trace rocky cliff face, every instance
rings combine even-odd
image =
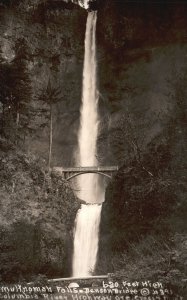
[[[99,1],[97,32],[98,56],[98,79],[100,95],[101,135],[98,143],[99,149],[99,158],[102,163],[116,163],[121,164],[128,152],[125,145],[119,145],[119,139],[116,140],[116,131],[119,127],[120,119],[129,111],[135,121],[137,129],[136,133],[142,139],[143,134],[146,143],[156,136],[162,129],[161,119],[167,112],[171,104],[168,99],[169,91],[168,80],[174,80],[176,75],[181,72],[186,61],[185,6],[172,3],[164,4],[154,3],[135,4],[124,1],[105,1]],[[72,165],[74,161],[74,155],[77,145],[77,132],[79,124],[79,112],[81,96],[82,69],[84,50],[84,35],[87,11],[69,1],[35,1],[32,5],[27,1],[19,1],[18,5],[13,3],[7,7],[2,6],[1,12],[4,18],[1,23],[2,43],[3,56],[10,61],[14,56],[15,41],[22,38],[26,42],[29,54],[27,62],[33,89],[33,105],[37,110],[38,104],[34,97],[47,85],[49,78],[54,86],[59,86],[61,90],[61,98],[54,107],[53,133],[54,131],[53,160],[53,165]],[[28,136],[26,142],[28,150],[35,151],[45,158],[48,146],[48,128],[40,129],[41,120],[33,118],[32,123],[33,135]]]

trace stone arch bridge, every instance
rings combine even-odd
[[[72,167],[68,168],[58,167],[53,167],[52,170],[53,171],[61,175],[67,181],[68,181],[78,176],[83,174],[94,173],[102,175],[110,179],[111,179],[113,174],[119,169],[118,166],[93,166],[91,167]]]

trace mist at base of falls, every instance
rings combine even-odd
[[[78,179],[78,188],[77,195],[79,199],[89,204],[100,204],[104,202],[105,198],[105,193],[104,180],[105,179],[101,178],[101,175],[93,174],[82,174],[84,175],[80,175]],[[81,190],[80,188],[81,186]]]

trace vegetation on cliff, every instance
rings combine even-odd
[[[6,281],[17,281],[23,279],[29,280],[35,275],[40,274],[44,274],[50,277],[66,275],[70,274],[73,231],[74,220],[79,205],[70,188],[67,184],[63,182],[62,178],[55,174],[49,175],[45,161],[36,157],[32,154],[26,154],[14,145],[6,140],[1,138],[0,143],[0,195],[1,203],[0,233],[1,239],[0,245],[1,253],[0,257],[1,265],[1,280]]]
[[[164,126],[162,131],[144,147],[140,144],[135,131],[137,120],[133,122],[134,128],[130,127],[128,117],[121,128],[126,148],[131,148],[130,152],[133,156],[124,156],[124,163],[114,179],[108,186],[106,196],[106,201],[103,205],[103,209],[101,225],[101,235],[100,258],[98,265],[98,271],[113,272],[117,278],[126,278],[126,280],[143,280],[147,278],[152,281],[159,280],[171,287],[180,294],[186,295],[186,285],[187,267],[186,263],[187,255],[187,246],[186,223],[187,214],[186,191],[186,157],[185,144],[187,115],[186,114],[186,94],[187,90],[185,85],[187,72],[182,73],[173,81],[168,81],[170,88],[169,98],[172,104],[168,113],[164,115]]]

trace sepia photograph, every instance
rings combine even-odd
[[[0,0],[0,300],[30,300],[34,299],[59,300],[187,300],[187,295],[187,142],[187,1],[177,0]]]

